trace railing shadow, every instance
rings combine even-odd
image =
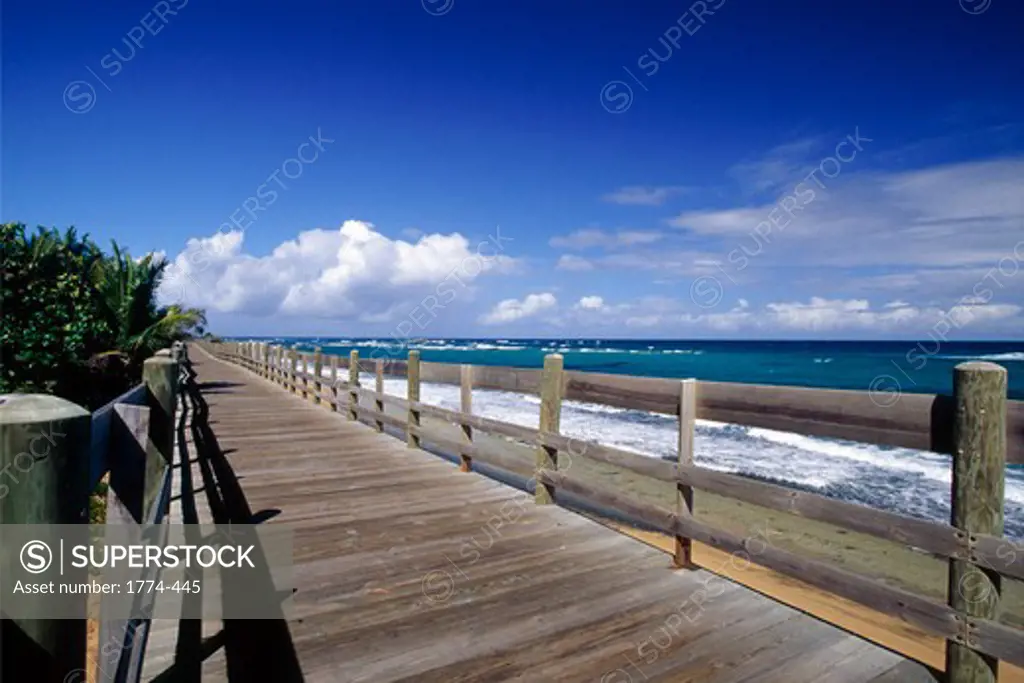
[[[256,620],[225,619],[223,629],[209,638],[202,638],[202,621],[198,619],[180,619],[174,664],[153,680],[161,683],[176,682],[198,683],[201,679],[203,662],[223,647],[225,655],[228,681],[270,680],[282,683],[301,683],[304,679],[287,622],[282,611],[281,618]],[[280,510],[263,510],[253,514],[238,479],[220,447],[208,420],[209,408],[203,393],[219,393],[241,384],[232,382],[196,383],[194,370],[187,366],[188,381],[182,384],[183,401],[191,412],[189,431],[202,482],[194,482],[188,452],[184,450],[180,469],[182,515],[184,524],[200,524],[195,492],[205,492],[214,524],[258,524],[279,514]],[[264,561],[265,591],[275,591],[274,585]],[[186,444],[185,420],[179,423],[178,443]],[[237,582],[225,581],[223,588],[226,600]],[[260,559],[254,555],[252,559],[260,566]]]
[[[230,681],[271,680],[283,683],[302,682],[303,677],[288,625],[283,615],[278,619],[246,620],[226,619],[224,628],[228,675]],[[215,524],[255,524],[276,515],[278,510],[266,510],[253,514],[238,478],[224,454],[208,421],[209,408],[203,395],[209,390],[190,382],[189,392],[195,411],[192,422],[193,443],[199,458],[198,464],[203,480],[203,486]],[[275,591],[274,584],[267,570],[265,591]],[[229,581],[224,587],[226,592],[233,587]],[[231,382],[209,383],[227,386]]]

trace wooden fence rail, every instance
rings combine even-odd
[[[178,388],[188,353],[181,343],[144,361],[143,382],[93,413],[63,399],[49,395],[9,395],[0,399],[0,469],[22,469],[26,453],[34,453],[40,434],[50,435],[48,451],[31,463],[32,473],[0,496],[0,524],[88,524],[91,492],[107,476],[106,524],[160,524],[169,506],[172,461],[177,422],[184,417],[178,409]],[[22,680],[29,671],[33,680],[48,681],[85,680],[85,669],[93,669],[97,681],[137,681],[141,673],[150,620],[110,618],[113,601],[126,598],[104,593],[99,605],[99,650],[87,651],[87,620],[56,619],[4,620],[0,679]],[[136,611],[145,614],[147,605],[141,603]],[[83,613],[87,596],[81,595]]]
[[[877,396],[869,392],[829,390],[625,376],[563,370],[561,355],[547,355],[543,370],[421,362],[418,351],[410,351],[408,361],[364,362],[354,350],[348,360],[332,358],[330,382],[325,383],[319,356],[289,350],[292,365],[282,364],[284,349],[246,344],[222,344],[213,350],[297,392],[312,385],[313,399],[378,426],[389,425],[405,432],[410,447],[432,442],[460,458],[464,472],[477,460],[501,467],[507,457],[481,446],[473,437],[475,432],[495,434],[536,447],[535,498],[538,504],[558,503],[559,489],[623,514],[676,538],[676,565],[694,567],[689,544],[694,540],[728,552],[743,553],[753,562],[904,621],[947,640],[947,679],[953,683],[994,682],[1000,659],[1024,667],[1024,632],[997,621],[1002,576],[1024,580],[1024,554],[1002,535],[1004,465],[1024,463],[1024,403],[1006,400],[1006,370],[992,363],[964,363],[955,368],[953,396],[931,395]],[[693,462],[693,425],[697,418],[868,443],[930,450],[953,455],[952,517],[950,525],[920,519],[700,467]],[[950,560],[950,585],[945,603],[767,544],[755,550],[750,541],[698,521],[691,512],[694,489],[860,532]],[[558,433],[562,400],[575,400],[679,416],[679,459],[673,463]],[[581,480],[559,470],[559,453],[581,456],[677,485],[677,508],[672,511]],[[540,418],[537,428],[472,415],[472,389],[493,389],[530,393],[541,397]],[[455,411],[421,402],[420,387],[426,381],[459,385],[461,410]],[[421,416],[435,417],[462,428],[462,439],[447,438],[422,425]],[[384,393],[384,375],[407,377],[406,399]],[[375,390],[359,386],[360,371],[376,374]],[[348,382],[337,380],[336,366],[349,367]],[[387,405],[406,412],[404,420],[384,412]],[[373,408],[359,405],[360,397],[372,402]]]

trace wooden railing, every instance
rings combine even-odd
[[[1024,632],[998,621],[1002,577],[1024,579],[1024,550],[1002,537],[1005,465],[1024,463],[1024,402],[1008,401],[1006,369],[990,363],[963,363],[954,370],[954,395],[903,395],[896,402],[882,401],[866,392],[751,385],[563,371],[561,355],[546,356],[543,370],[420,362],[419,351],[410,351],[407,360],[360,360],[357,350],[347,359],[329,356],[326,376],[322,354],[252,342],[219,344],[210,349],[312,401],[384,429],[386,424],[404,431],[410,447],[428,441],[460,457],[463,470],[470,470],[475,459],[502,468],[505,457],[473,439],[477,430],[535,445],[535,500],[539,505],[556,502],[559,489],[675,537],[677,566],[692,567],[691,540],[726,551],[745,553],[753,562],[901,620],[947,641],[946,677],[954,683],[994,680],[1000,659],[1024,667]],[[694,421],[703,419],[876,444],[931,450],[952,455],[952,520],[946,525],[699,467],[693,461]],[[945,602],[759,541],[761,548],[751,553],[751,540],[704,523],[693,515],[693,489],[826,523],[896,543],[949,560],[949,585]],[[678,462],[665,461],[558,433],[563,398],[679,416]],[[559,454],[567,452],[671,484],[677,488],[676,509],[671,510],[580,479],[559,469]],[[475,387],[538,394],[542,401],[537,429],[472,415],[472,391]],[[425,381],[461,386],[461,410],[453,411],[421,402],[420,385]],[[449,438],[422,425],[424,414],[462,427],[460,439]],[[384,375],[407,376],[406,399],[383,393]],[[360,387],[360,371],[375,374],[375,389]],[[404,420],[385,411],[388,405],[405,412]],[[348,380],[339,379],[339,369],[348,367]],[[373,403],[371,408],[360,404],[360,397]]]
[[[0,468],[22,478],[4,488],[0,501],[0,524],[89,524],[90,495],[107,476],[106,525],[158,525],[164,522],[169,505],[175,432],[184,415],[178,407],[179,384],[186,378],[187,354],[184,344],[176,345],[143,362],[143,382],[91,414],[73,403],[51,395],[7,395],[0,403]],[[113,599],[124,603],[126,597],[105,593],[99,603],[99,623],[98,636],[88,637],[87,620],[52,619],[6,620],[1,644],[4,679],[50,681],[139,681],[151,619],[141,616],[131,619],[110,617]],[[152,604],[138,603],[131,611],[137,615],[152,614]],[[82,595],[82,613],[88,597]]]

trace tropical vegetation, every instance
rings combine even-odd
[[[20,223],[0,224],[0,393],[25,392],[54,393],[93,410],[139,381],[143,360],[175,341],[204,333],[205,313],[199,309],[157,304],[157,292],[169,262],[152,254],[136,259],[115,243],[107,254],[86,235],[80,236],[73,227],[63,231],[41,227],[32,232]]]

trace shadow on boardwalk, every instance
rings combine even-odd
[[[189,379],[182,387],[182,404],[187,418],[180,420],[177,434],[181,461],[180,467],[182,524],[199,524],[201,520],[195,494],[203,492],[215,524],[257,524],[279,514],[279,510],[263,510],[253,514],[237,476],[219,445],[209,421],[209,408],[204,393],[229,393],[243,384],[227,381],[195,382],[196,372],[190,367],[186,369]],[[223,648],[226,661],[227,680],[242,682],[265,680],[281,683],[299,683],[304,680],[287,622],[283,616],[278,619],[250,620],[225,619],[221,632],[204,639],[202,635],[202,621],[198,619],[182,619],[179,624],[173,665],[152,679],[161,683],[179,682],[196,683],[202,680],[202,663]],[[193,482],[193,463],[198,464],[202,482]],[[268,571],[266,577],[267,591],[275,590]],[[232,590],[231,582],[225,582],[224,591]],[[200,595],[190,595],[186,599],[200,600]],[[191,451],[187,446],[191,435]]]

